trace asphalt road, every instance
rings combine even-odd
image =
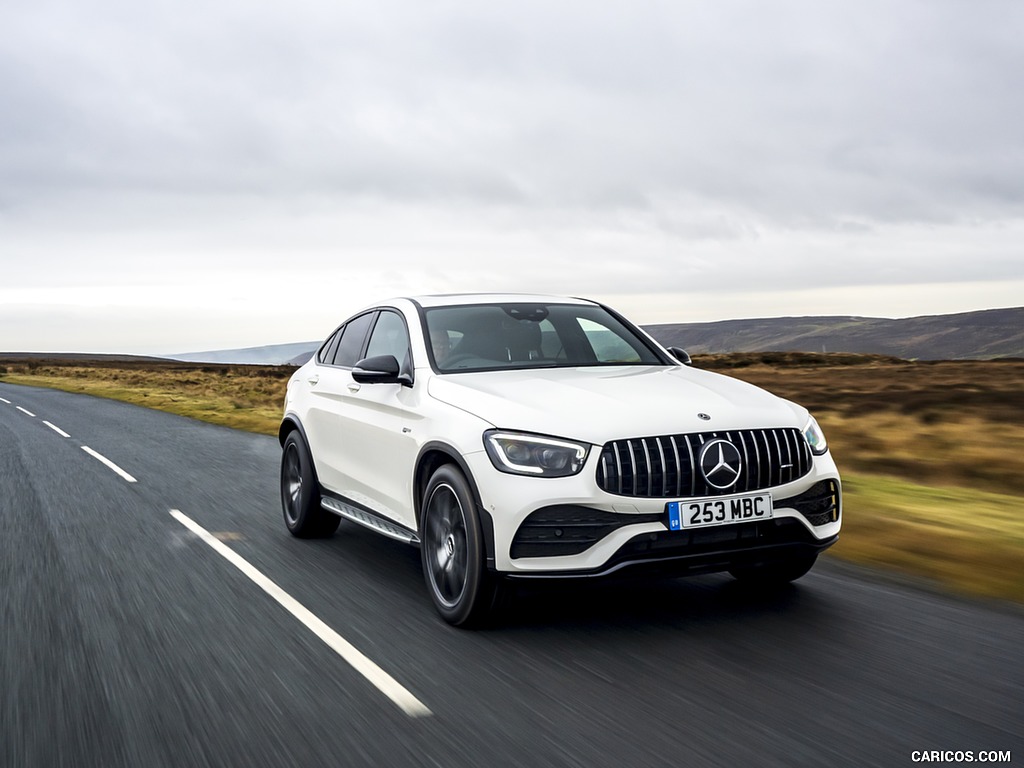
[[[1013,762],[1024,763],[1024,614],[898,585],[827,561],[793,587],[772,596],[753,594],[721,576],[672,581],[542,585],[520,590],[501,623],[483,632],[452,630],[437,617],[426,595],[416,550],[345,524],[334,538],[314,542],[292,539],[281,520],[277,475],[280,449],[273,438],[242,433],[120,403],[0,383],[0,766],[582,766],[911,766],[914,750],[1010,751]],[[170,511],[177,510],[270,581],[270,594]],[[369,662],[362,673],[349,662],[353,649]],[[87,446],[135,480],[131,481],[82,447]]]

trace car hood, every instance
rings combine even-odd
[[[689,367],[673,366],[616,366],[481,372],[431,376],[427,392],[438,400],[478,416],[498,428],[541,433],[580,440],[599,445],[613,439],[747,428],[804,427],[807,410],[737,379]]]

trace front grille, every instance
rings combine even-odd
[[[656,498],[680,498],[710,496],[757,491],[795,481],[810,471],[813,458],[807,441],[799,430],[794,428],[710,432],[627,439],[610,442],[603,447],[597,472],[597,484],[603,491],[622,496]],[[705,443],[714,439],[722,439],[732,443],[739,451],[743,462],[737,482],[729,488],[719,489],[708,483],[699,467],[700,452]]]

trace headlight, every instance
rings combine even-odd
[[[590,448],[587,444],[539,436],[493,430],[488,430],[484,435],[484,446],[495,468],[507,473],[543,477],[562,477],[577,474],[584,465]]]
[[[803,433],[814,455],[822,455],[826,453],[828,449],[826,439],[823,432],[815,419],[812,415],[803,429]]]

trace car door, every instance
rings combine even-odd
[[[347,484],[345,495],[410,528],[416,527],[412,507],[412,473],[418,449],[416,440],[420,393],[415,384],[387,383],[360,384],[354,381],[346,389],[340,428],[345,437],[346,477]],[[404,317],[397,311],[383,308],[377,316],[364,352],[365,358],[391,354],[398,360],[402,371],[411,377],[414,371],[408,328]]]
[[[415,526],[411,503],[412,466],[418,449],[413,436],[419,391],[401,384],[360,384],[352,378],[352,369],[361,357],[392,354],[411,376],[413,370],[407,325],[399,312],[383,308],[360,316],[347,323],[331,365],[318,366],[316,384],[311,386],[310,418],[313,433],[309,437],[320,482],[324,489],[410,527]]]
[[[345,477],[345,471],[349,464],[348,450],[342,429],[343,421],[342,412],[348,407],[347,400],[354,382],[350,370],[361,357],[370,330],[376,317],[376,311],[369,311],[351,319],[335,333],[337,339],[325,347],[325,354],[307,375],[309,406],[303,419],[306,435],[319,481],[326,491],[340,493],[351,484]]]

